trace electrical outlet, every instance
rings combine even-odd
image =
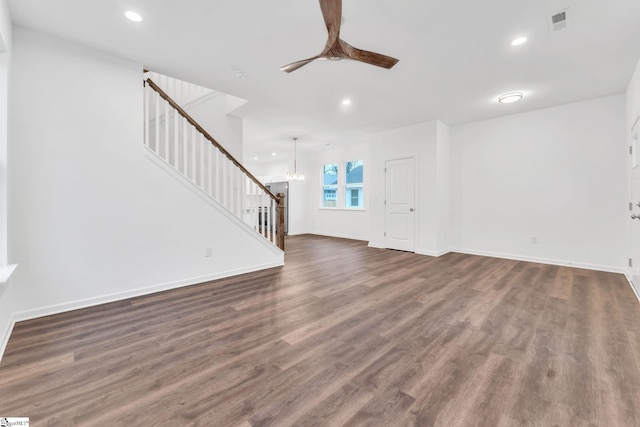
[[[538,237],[536,236],[532,236],[531,239],[531,243],[534,244],[538,244]]]
[[[212,257],[213,253],[213,252],[212,248],[208,247],[210,248],[205,248],[205,257]]]

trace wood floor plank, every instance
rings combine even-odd
[[[479,368],[476,374],[460,392],[449,400],[437,416],[437,424],[445,426],[458,427],[464,427],[468,425],[471,416],[477,421],[476,425],[497,426],[501,417],[508,407],[510,397],[513,393],[513,389],[518,373],[518,365],[508,357],[492,354],[487,359]]]
[[[294,421],[292,425],[303,425],[309,427],[332,426],[341,426],[347,423],[352,416],[360,410],[372,399],[373,395],[368,392],[349,383],[348,383],[314,407],[309,411],[301,416],[299,420]]]
[[[399,390],[389,390],[375,396],[343,425],[347,427],[362,426],[368,426],[373,424],[383,426],[390,426],[396,424],[401,417],[405,414],[414,402],[414,398],[406,394]]]
[[[589,426],[640,426],[640,306],[623,275],[456,253],[435,257],[370,248],[364,242],[308,235],[287,237],[286,266],[17,323],[0,366],[0,415],[28,416],[33,425],[72,425],[308,426]]]

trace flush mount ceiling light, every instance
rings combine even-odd
[[[292,172],[288,172],[286,175],[286,179],[289,180],[302,180],[306,179],[304,173],[298,173],[297,170],[297,142],[298,138],[293,137],[294,145],[294,171]]]
[[[127,11],[125,14],[126,17],[130,20],[134,22],[140,22],[143,20],[142,16],[138,13],[134,11]]]
[[[513,46],[518,46],[522,45],[527,42],[528,39],[525,37],[519,37],[515,39],[511,42],[512,47]]]
[[[504,104],[506,104],[516,102],[522,99],[523,97],[523,93],[521,92],[512,92],[510,93],[504,94],[498,97],[498,102]]]
[[[351,99],[350,99],[347,98],[342,100],[342,105],[347,106],[351,105],[352,102]]]
[[[276,156],[276,153],[274,152],[271,153],[272,156]]]

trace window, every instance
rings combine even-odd
[[[323,167],[323,190],[322,207],[337,207],[337,203],[338,199],[337,197],[338,183],[338,164],[324,164]]]
[[[350,208],[363,209],[363,163],[362,159],[357,161],[352,161],[346,162],[345,169],[345,208]]]
[[[321,208],[327,208],[360,209],[364,209],[363,196],[363,177],[364,163],[361,159],[342,163],[323,164],[322,199]]]

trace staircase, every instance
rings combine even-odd
[[[284,194],[274,195],[261,183],[173,99],[179,99],[183,105],[215,92],[197,86],[171,79],[172,98],[151,78],[162,79],[163,76],[148,72],[144,84],[144,147],[150,154],[157,157],[168,167],[185,178],[205,196],[219,204],[270,243],[284,251]]]

